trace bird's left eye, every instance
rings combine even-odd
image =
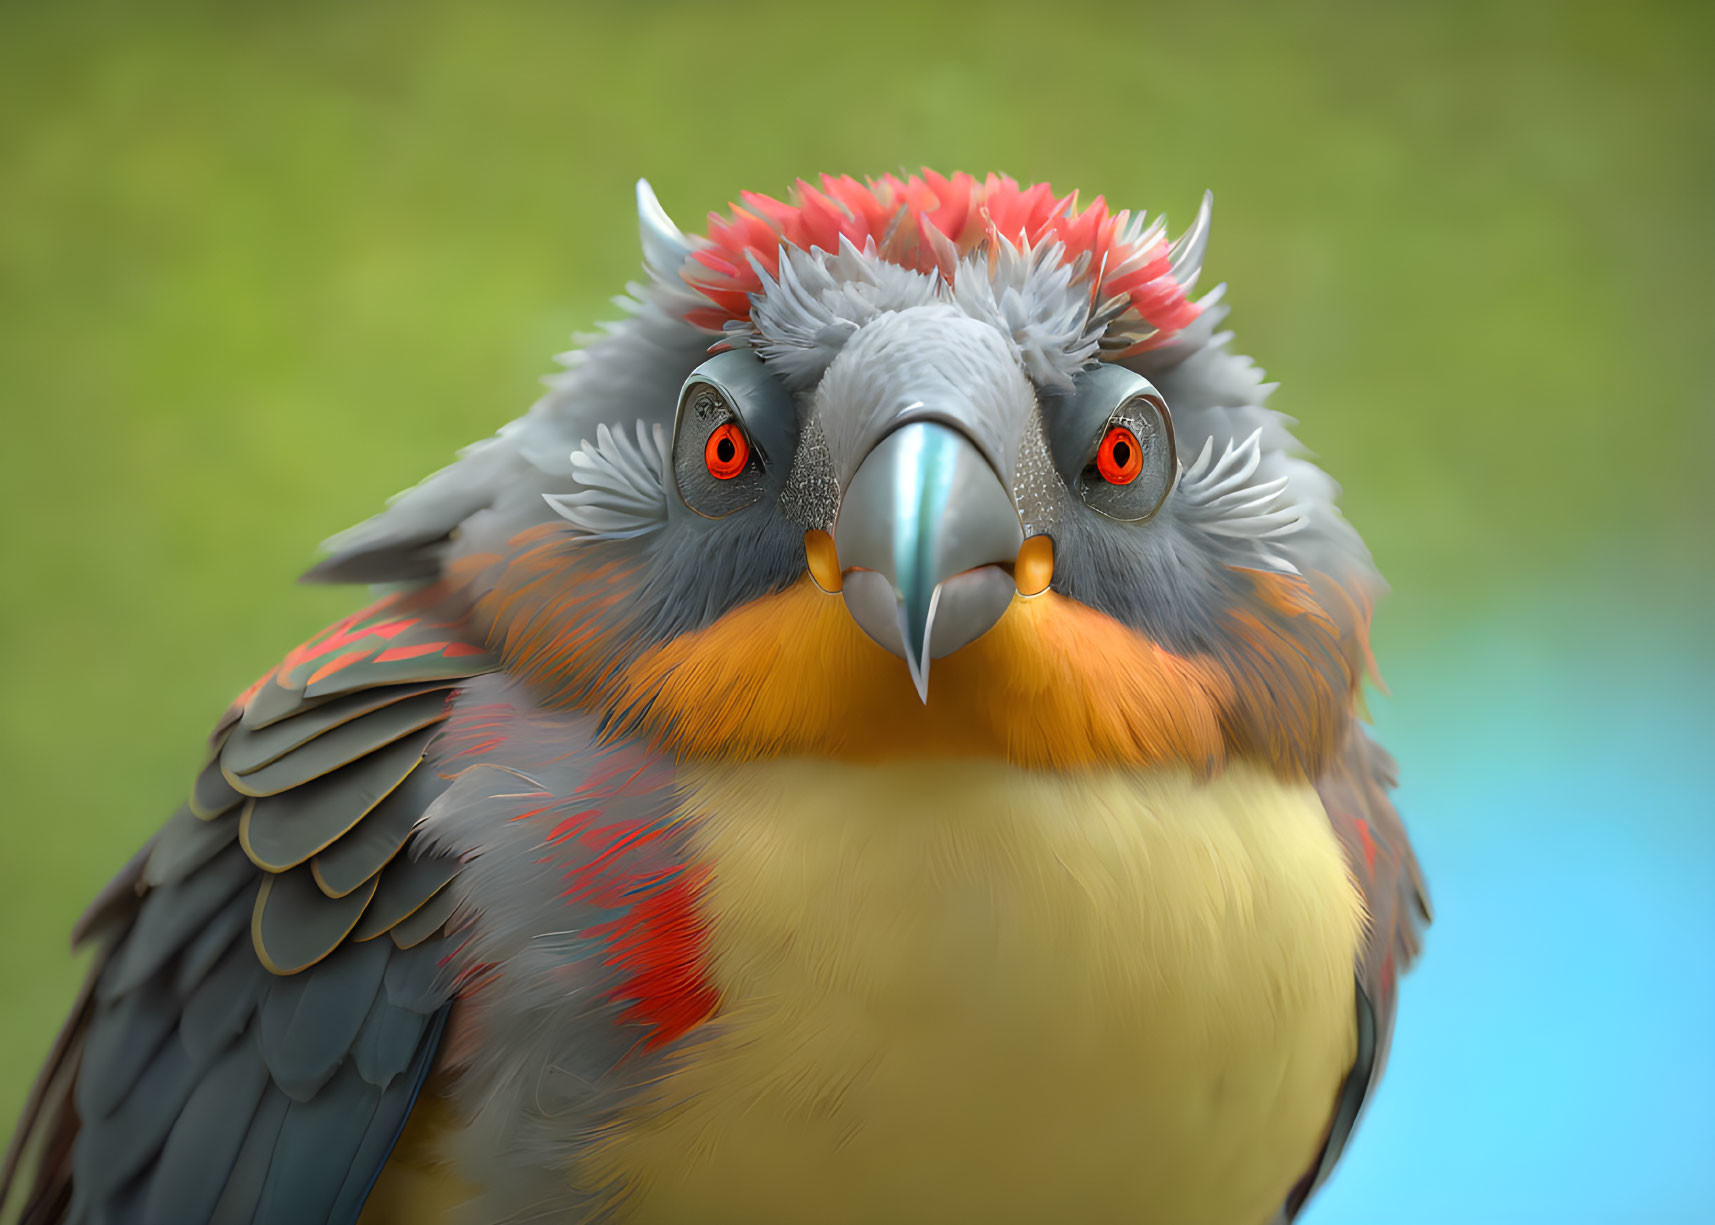
[[[1178,468],[1171,416],[1162,394],[1144,377],[1121,366],[1108,364],[1091,367],[1077,375],[1072,392],[1052,398],[1044,411],[1053,459],[1067,485],[1092,509],[1109,518],[1133,523],[1153,517],[1172,489]]]
[[[1108,428],[1097,450],[1096,464],[1100,477],[1111,485],[1126,485],[1135,480],[1143,469],[1143,452],[1137,438],[1130,429],[1122,425],[1113,425]]]
[[[1133,396],[1115,409],[1112,416],[1102,425],[1099,440],[1076,485],[1086,504],[1107,517],[1124,521],[1149,519],[1160,507],[1172,487],[1177,465],[1170,420],[1157,396]]]

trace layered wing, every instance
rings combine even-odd
[[[1342,1153],[1371,1089],[1381,1077],[1393,1028],[1399,975],[1407,971],[1420,949],[1422,932],[1433,916],[1423,876],[1399,816],[1388,795],[1398,782],[1395,761],[1353,720],[1344,749],[1317,784],[1328,817],[1345,850],[1348,865],[1364,899],[1368,915],[1366,934],[1356,965],[1358,1051],[1354,1066],[1342,1087],[1328,1137],[1316,1165],[1294,1191],[1284,1211],[1284,1220],[1292,1221],[1316,1187],[1326,1180]]]
[[[460,681],[494,667],[490,657],[429,611],[425,595],[397,595],[346,619],[299,648],[234,703],[218,726],[188,801],[94,905],[78,933],[98,946],[97,964],[29,1102],[0,1177],[0,1203],[24,1225],[272,1223],[354,1222],[433,1061],[452,988],[443,969],[455,860],[416,853],[415,824],[448,783],[422,763]]]

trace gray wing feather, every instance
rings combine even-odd
[[[429,1035],[419,1042],[417,1052],[406,1074],[383,1086],[381,1098],[362,1146],[351,1163],[345,1180],[328,1215],[329,1225],[355,1225],[381,1166],[402,1131],[411,1108],[429,1073],[449,1009],[444,1006],[431,1017],[423,1019]]]
[[[132,990],[158,972],[167,960],[179,951],[190,936],[203,927],[237,892],[254,879],[255,868],[236,847],[210,861],[205,868],[185,880],[151,891],[144,899],[136,921],[108,972],[103,974],[97,993],[98,1000],[110,1000]]]
[[[373,1002],[352,1048],[352,1055],[360,1075],[371,1084],[385,1089],[409,1067],[419,1047],[428,1018],[422,1014],[392,1005],[383,991]]]
[[[223,814],[238,805],[245,798],[227,782],[217,759],[208,763],[199,774],[193,784],[188,805],[194,814],[203,819],[210,820]]]
[[[430,728],[387,746],[371,759],[360,760],[286,792],[257,799],[246,805],[240,824],[240,838],[248,855],[258,864],[276,873],[299,865],[346,834],[368,815],[387,794],[415,769],[435,729]]]
[[[375,944],[347,943],[327,959],[317,972],[274,979],[260,1013],[262,1054],[276,1083],[297,1101],[311,1097],[347,1055],[378,994],[391,950]]]
[[[410,949],[442,931],[457,909],[458,899],[451,887],[443,887],[417,910],[392,928],[388,934],[396,946],[402,949]]]
[[[383,979],[385,997],[392,1006],[422,1015],[433,1013],[445,1002],[445,992],[440,970],[435,957],[414,951],[413,955],[393,958],[389,963]],[[424,946],[431,950],[436,946]]]
[[[200,819],[186,803],[178,810],[159,835],[142,873],[142,883],[150,889],[180,882],[236,840],[239,831],[235,823]]]
[[[310,870],[306,865],[264,880],[252,927],[253,942],[264,965],[277,974],[295,974],[320,962],[352,932],[377,887],[374,878],[353,892],[336,899],[327,898],[315,884]]]
[[[382,872],[375,896],[352,935],[359,941],[368,940],[386,933],[417,912],[457,875],[460,863],[454,856],[430,855],[419,859],[407,853],[394,859]]]
[[[406,756],[407,744],[427,741],[423,735],[398,744],[393,743],[411,732],[432,727],[444,718],[445,700],[437,694],[428,694],[389,706],[368,716],[342,725],[250,773],[241,775],[226,769],[227,781],[236,789],[252,797],[275,796],[337,771],[344,776],[379,780],[384,774],[378,750],[391,745],[387,759]],[[355,776],[346,772],[353,766],[360,767]]]
[[[42,1077],[0,1181],[0,1204],[20,1205],[28,1225],[174,1225],[354,1222],[434,1060],[451,984],[440,970],[447,947],[419,917],[458,869],[450,858],[418,858],[408,846],[417,820],[448,784],[420,765],[458,678],[490,670],[494,661],[458,638],[457,627],[395,597],[337,627],[374,656],[365,664],[325,660],[332,648],[303,647],[222,718],[190,800],[102,895],[79,931],[104,943],[88,991]],[[385,880],[384,907],[371,921],[377,936],[409,918],[420,941],[348,939]],[[331,891],[308,861],[319,854],[339,888]]]
[[[245,1029],[268,987],[268,975],[256,958],[247,940],[235,940],[215,968],[183,1002],[178,1031],[179,1040],[196,1055],[212,1055]]]
[[[412,685],[402,685],[361,691],[310,709],[287,720],[257,730],[239,724],[223,744],[220,758],[221,769],[240,775],[253,773],[333,729],[379,709],[428,692],[446,692],[451,682],[433,681]]]
[[[85,1118],[107,1116],[130,1091],[177,1024],[181,1005],[164,982],[152,979],[120,999],[98,1007],[91,1019],[84,1048],[76,1099],[79,1114]]]
[[[142,1225],[181,1225],[186,1221],[203,1221],[212,1211],[237,1160],[269,1081],[253,1028],[215,1063],[193,1091],[165,1140],[144,1205]]]
[[[188,996],[215,966],[240,934],[248,931],[260,882],[256,882],[233,897],[186,946],[180,958],[174,978],[174,989],[182,996]]]
[[[252,1225],[272,1159],[273,1151],[291,1101],[282,1091],[270,1085],[265,1089],[235,1161],[209,1219],[210,1225]]]
[[[163,1043],[133,1088],[107,1117],[98,1119],[83,1116],[83,1137],[99,1137],[99,1143],[78,1143],[74,1157],[74,1177],[80,1195],[87,1195],[99,1205],[124,1189],[130,1181],[158,1151],[206,1066],[206,1061],[195,1059],[176,1037]]]
[[[347,1162],[329,1163],[328,1152],[350,1155],[360,1149],[379,1103],[380,1094],[348,1062],[310,1099],[292,1101],[278,1136],[262,1194],[263,1203],[256,1225],[294,1225],[326,1221],[348,1174]]]
[[[379,872],[400,852],[429,803],[446,785],[431,772],[415,770],[360,821],[358,825],[313,857],[312,868],[318,884],[327,895],[337,897],[348,893]]]

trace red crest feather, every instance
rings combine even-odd
[[[820,188],[800,178],[785,201],[746,191],[725,215],[710,213],[705,245],[690,253],[680,274],[709,304],[685,314],[691,324],[714,333],[750,314],[750,296],[764,290],[761,271],[777,277],[781,248],[838,251],[842,238],[890,262],[952,281],[960,258],[1001,240],[1024,250],[1058,242],[1065,264],[1084,262],[1092,292],[1092,308],[1116,307],[1114,331],[1137,338],[1124,352],[1135,352],[1166,342],[1197,318],[1199,307],[1186,296],[1193,276],[1175,280],[1171,248],[1161,225],[1135,226],[1127,211],[1110,212],[1102,196],[1080,209],[1076,195],[1057,196],[1047,182],[1022,187],[1010,177],[990,174],[980,181],[963,172],[947,177],[927,169],[903,180],[891,174],[861,183],[849,176],[822,175]]]

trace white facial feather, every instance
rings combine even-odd
[[[635,437],[605,424],[598,426],[595,445],[584,439],[569,458],[572,476],[578,487],[573,492],[544,494],[544,499],[555,512],[589,536],[606,539],[630,538],[652,531],[666,522],[668,509],[666,483],[670,444],[667,430],[660,424],[650,425],[640,419],[635,424]]]
[[[1306,516],[1287,495],[1288,476],[1253,482],[1263,461],[1260,428],[1238,442],[1230,441],[1216,458],[1213,437],[1206,440],[1200,453],[1181,473],[1175,495],[1179,514],[1241,553],[1243,560],[1233,563],[1297,574],[1297,567],[1277,550],[1276,543],[1306,527]]]

